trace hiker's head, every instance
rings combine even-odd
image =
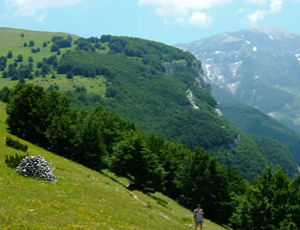
[[[201,205],[199,204],[197,204],[197,208],[200,209],[201,207]]]

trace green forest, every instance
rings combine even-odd
[[[250,136],[234,127],[231,123],[216,113],[217,103],[210,93],[210,85],[203,80],[201,64],[194,56],[179,49],[156,42],[135,38],[104,35],[99,38],[76,38],[69,36],[53,36],[48,40],[40,41],[41,47],[37,47],[38,42],[31,43],[32,47],[39,48],[40,52],[31,53],[27,60],[21,59],[14,59],[15,53],[8,51],[2,58],[6,61],[2,69],[3,78],[11,88],[11,82],[32,82],[42,86],[48,90],[58,90],[71,97],[72,105],[81,110],[92,108],[96,105],[100,105],[109,111],[117,114],[124,119],[131,121],[147,133],[154,133],[162,136],[168,140],[176,141],[194,150],[199,145],[224,164],[229,165],[240,171],[243,177],[253,180],[259,175],[268,164],[281,164],[281,159],[271,162],[259,149]],[[287,164],[281,166],[292,176],[297,173],[297,168],[293,165]],[[193,109],[187,92],[190,92],[198,109]],[[30,39],[22,49],[28,52]],[[22,40],[26,38],[25,32]],[[44,53],[48,55],[38,56]],[[4,94],[8,90],[4,89]]]
[[[87,111],[76,111],[71,107],[69,98],[54,91],[45,91],[42,87],[19,83],[9,94],[7,109],[8,116],[7,120],[8,128],[11,133],[37,144],[67,158],[71,159],[100,172],[104,169],[108,169],[120,176],[128,178],[130,182],[128,188],[132,190],[139,190],[149,193],[157,191],[161,192],[176,200],[181,204],[191,209],[195,203],[201,202],[204,207],[209,207],[206,212],[207,217],[219,223],[232,226],[236,229],[246,229],[245,226],[253,226],[253,228],[270,229],[276,228],[287,229],[297,229],[300,218],[300,177],[289,179],[286,173],[279,167],[275,170],[270,167],[265,170],[258,180],[250,183],[241,178],[238,172],[229,167],[224,166],[202,148],[196,148],[192,151],[182,145],[142,131],[131,122],[122,120],[116,115],[98,106]],[[257,212],[264,217],[256,217]],[[268,223],[262,222],[268,219]]]

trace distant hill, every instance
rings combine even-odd
[[[115,112],[124,118],[135,122],[145,131],[162,135],[170,139],[178,141],[192,148],[199,146],[203,147],[225,164],[232,165],[242,173],[245,178],[254,179],[270,161],[266,157],[248,135],[236,128],[219,114],[217,103],[210,93],[210,87],[203,76],[201,64],[194,56],[179,49],[156,42],[136,38],[120,37],[105,35],[100,38],[90,38],[86,39],[66,34],[46,33],[45,37],[28,31],[3,29],[3,33],[7,33],[6,37],[14,37],[14,44],[12,50],[13,58],[6,58],[6,66],[1,72],[0,85],[10,87],[18,81],[33,82],[40,85],[49,90],[54,89],[62,91],[73,98],[74,105],[81,109],[100,104],[106,108]],[[6,40],[2,41],[0,36],[1,51],[0,56],[7,57],[10,47],[3,45]],[[30,41],[34,41],[34,46],[29,47]],[[19,60],[18,54],[22,55],[22,60]]]
[[[239,128],[249,133],[261,135],[275,139],[286,145],[293,154],[297,159],[297,161],[300,161],[299,155],[300,143],[300,135],[294,131],[284,126],[274,119],[264,114],[258,110],[252,107],[247,106],[242,104],[236,105],[228,104],[224,104],[220,106],[220,107],[225,117],[235,124]]]
[[[252,135],[252,138],[259,147],[259,150],[266,156],[268,160],[274,164],[275,164],[279,161],[281,162],[281,166],[286,170],[287,174],[291,176],[292,177],[294,176],[294,172],[298,170],[299,174],[300,173],[298,167],[288,149],[278,141],[275,140],[264,136]]]
[[[0,196],[5,199],[0,199],[0,229],[7,229],[113,229],[146,229],[150,230],[155,229],[187,229],[193,224],[192,219],[192,212],[180,206],[174,201],[158,192],[149,196],[137,191],[130,191],[125,188],[127,181],[123,178],[118,178],[106,170],[106,175],[89,169],[83,166],[49,152],[36,146],[22,140],[7,133],[5,126],[5,104],[0,103],[0,132],[1,136],[0,147]],[[10,168],[4,163],[5,155],[16,154],[21,152],[5,145],[5,137],[11,137],[29,146],[28,151],[30,155],[42,155],[46,160],[50,162],[57,180],[57,184],[53,184],[35,179],[21,176],[15,170]],[[224,229],[206,219],[204,226],[206,229],[219,230]]]
[[[231,121],[235,126],[244,131],[251,134],[261,135],[267,137],[274,139],[278,141],[287,147],[292,154],[298,163],[300,160],[299,158],[300,154],[300,136],[298,133],[284,125],[275,119],[263,113],[259,110],[255,108],[242,103],[238,98],[222,89],[214,85],[213,89],[214,95],[218,100],[220,104],[220,108],[225,118]]]
[[[268,28],[252,28],[254,29],[245,30],[229,33],[224,33],[186,44],[179,44],[180,47],[193,53],[202,61],[205,73],[210,82],[226,90],[248,105],[254,106],[293,129],[300,132],[300,110],[299,106],[300,84],[300,36],[284,29]]]

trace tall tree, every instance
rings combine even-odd
[[[274,173],[271,167],[268,167],[263,173],[255,185],[243,196],[237,198],[237,203],[239,204],[236,208],[231,220],[234,229],[277,229],[298,229],[300,226],[300,181],[299,177],[293,181],[290,180],[285,172],[279,167]]]
[[[160,188],[162,185],[164,175],[164,171],[159,162],[157,155],[150,151],[146,144],[145,140],[138,134],[133,133],[122,141],[116,144],[112,158],[112,163],[111,167],[112,171],[121,176],[125,176],[129,178],[131,182],[129,189],[137,189],[145,191],[154,191]]]

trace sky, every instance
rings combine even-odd
[[[0,27],[9,27],[43,31],[66,32],[85,37],[89,37],[93,36],[98,37],[105,34],[128,36],[138,37],[163,42],[171,45],[181,43],[189,42],[225,32],[231,32],[244,29],[251,27],[281,27],[300,35],[300,0],[0,0]]]

